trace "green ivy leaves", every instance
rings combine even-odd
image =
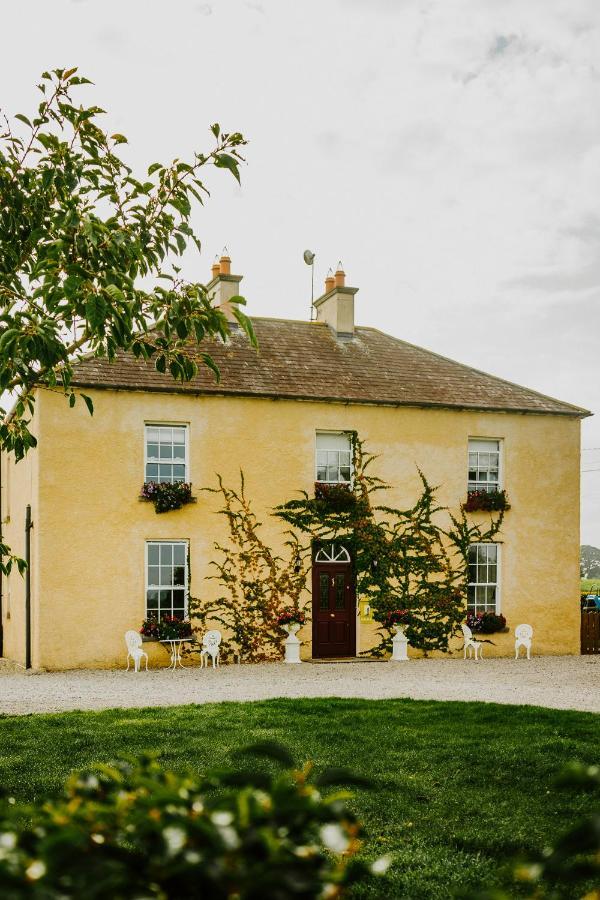
[[[377,458],[366,451],[364,442],[354,433],[353,502],[331,503],[324,498],[332,489],[318,485],[315,498],[302,491],[301,498],[289,501],[276,508],[275,514],[297,530],[309,536],[311,542],[340,542],[351,550],[356,577],[357,596],[368,601],[375,619],[380,625],[380,643],[369,652],[380,656],[391,649],[391,630],[385,621],[393,611],[401,609],[411,612],[407,634],[410,645],[427,653],[436,650],[447,652],[450,639],[465,619],[468,549],[471,543],[491,541],[500,529],[503,513],[486,525],[470,522],[462,509],[459,517],[438,505],[435,490],[420,470],[421,492],[413,506],[406,510],[375,503],[375,495],[392,487],[370,471]]]

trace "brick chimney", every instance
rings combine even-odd
[[[345,286],[345,274],[340,260],[334,275],[330,269],[325,280],[325,293],[314,301],[317,321],[323,321],[342,339],[351,339],[354,334],[354,296],[359,289]]]
[[[239,295],[239,285],[243,276],[231,274],[231,261],[226,246],[219,260],[215,259],[211,269],[212,279],[207,286],[207,291],[213,306],[218,307],[225,315],[229,321],[235,321],[230,302],[232,297]]]

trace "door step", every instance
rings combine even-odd
[[[349,663],[376,663],[385,662],[386,660],[380,658],[370,657],[343,657],[337,658],[314,658],[303,661],[315,664]]]

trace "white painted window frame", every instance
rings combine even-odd
[[[354,473],[353,462],[353,455],[352,432],[350,429],[316,429],[314,439],[314,474],[316,483],[329,484],[343,484],[351,487],[353,484]],[[338,460],[338,480],[334,481],[321,481],[317,476],[318,471],[317,458],[317,435],[343,435],[349,437],[350,449],[350,481],[339,480],[339,457]],[[335,452],[332,448],[331,452]]]
[[[483,546],[487,547],[492,546],[496,548],[496,582],[471,582],[470,577],[470,570],[469,575],[468,586],[491,587],[496,587],[495,607],[493,611],[497,614],[500,614],[502,605],[501,601],[502,587],[502,577],[501,573],[502,561],[502,544],[491,541],[489,542],[476,542],[468,546],[471,548]],[[468,597],[467,600],[467,612],[474,612],[475,610],[470,609],[468,605]],[[492,610],[488,608],[487,612],[491,612]]]
[[[339,544],[335,542],[330,542],[321,547],[315,555],[315,563],[322,564],[351,564],[351,556],[348,550],[343,544]]]
[[[146,471],[148,463],[154,464],[156,460],[148,458],[148,447],[147,430],[150,428],[183,428],[185,433],[184,452],[185,454],[183,463],[185,470],[183,482],[190,483],[189,460],[189,424],[184,422],[172,422],[164,421],[158,422],[153,420],[144,422],[144,456],[143,483],[147,483],[146,475]],[[173,465],[173,458],[168,462]],[[160,465],[160,458],[157,463]]]
[[[146,540],[144,550],[144,566],[145,570],[144,577],[145,588],[144,599],[144,603],[145,617],[156,612],[155,610],[149,610],[147,606],[147,594],[150,589],[160,591],[161,586],[149,584],[148,578],[149,572],[149,568],[148,551],[150,546],[159,546],[167,544],[172,546],[177,545],[184,547],[184,582],[183,586],[184,594],[184,618],[187,618],[189,611],[189,589],[188,585],[189,577],[188,561],[189,551],[189,541],[185,539],[157,539],[153,540]],[[181,586],[172,586],[171,589],[175,588],[179,589]],[[173,608],[171,605],[171,614],[173,614]]]
[[[504,439],[502,438],[487,436],[479,436],[469,435],[467,442],[467,492],[474,490],[479,490],[483,489],[482,487],[474,488],[469,488],[469,463],[470,441],[494,441],[498,443],[498,451],[499,455],[498,468],[498,477],[497,490],[500,491],[504,489]],[[480,485],[489,484],[489,482],[481,482]]]

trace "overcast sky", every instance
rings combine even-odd
[[[600,5],[597,0],[227,0],[22,0],[4,5],[0,103],[8,113],[31,111],[37,100],[33,86],[44,68],[76,66],[97,84],[83,99],[108,109],[107,126],[130,137],[129,158],[137,168],[211,146],[209,124],[218,120],[225,130],[241,130],[250,141],[241,189],[221,171],[209,179],[213,197],[195,220],[204,245],[203,257],[189,255],[184,274],[206,282],[213,255],[227,244],[252,314],[308,318],[311,276],[301,257],[307,246],[315,252],[317,285],[341,258],[351,285],[358,287],[357,320],[479,368],[599,413],[600,407]],[[582,486],[582,541],[600,546],[600,415],[583,423]]]

